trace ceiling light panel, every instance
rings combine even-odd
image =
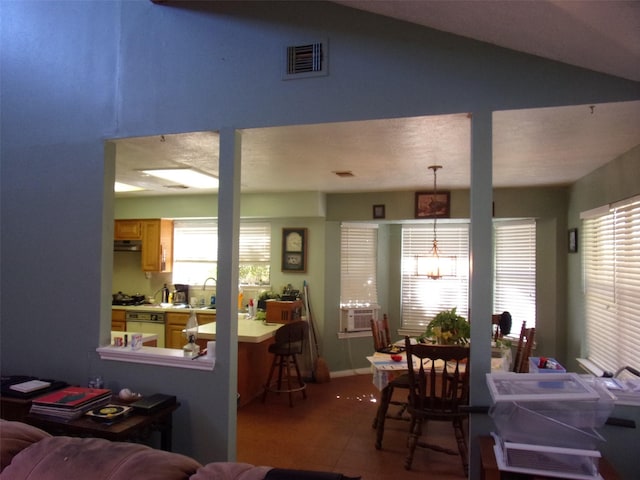
[[[185,185],[194,188],[207,189],[218,188],[219,184],[218,178],[195,171],[195,170],[182,168],[184,169],[159,169],[143,170],[142,172],[149,175],[171,181],[177,184]]]
[[[144,188],[123,183],[119,182],[115,182],[114,185],[114,192],[118,193],[127,192],[131,192],[144,190]]]

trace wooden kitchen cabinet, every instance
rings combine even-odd
[[[115,220],[114,229],[114,240],[142,240],[142,222],[139,220]]]
[[[183,333],[190,315],[190,312],[167,312],[165,315],[165,348],[176,348],[181,349],[186,343],[186,339]],[[214,322],[216,317],[215,314],[211,314],[197,313],[196,316],[199,325]],[[207,339],[197,339],[196,341],[201,349],[206,348]]]
[[[142,237],[142,270],[156,272],[172,272],[173,239],[173,221],[166,219],[146,219],[141,221]]]
[[[129,220],[115,220],[114,227],[114,240],[142,240],[141,257],[141,266],[143,271],[148,272],[171,272],[173,260],[173,221],[168,219],[133,219]]]
[[[186,340],[182,332],[185,328],[190,314],[186,313],[167,312],[165,315],[165,348],[182,348],[186,342]]]
[[[126,331],[126,327],[125,310],[112,310],[112,314],[111,331]]]

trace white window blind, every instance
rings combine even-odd
[[[218,246],[217,229],[217,222],[211,219],[205,220],[174,220],[173,265],[173,283],[193,285],[201,284],[209,277],[215,277],[217,270],[217,250]]]
[[[516,221],[494,221],[494,290],[493,313],[501,313],[508,310],[512,317],[511,335],[519,335],[523,321],[527,321],[527,328],[535,327],[536,321],[536,224],[534,219],[525,219]]]
[[[218,246],[217,221],[210,219],[198,219],[194,220],[174,220],[174,255],[173,282],[194,285],[201,285],[207,277],[217,277],[217,252]],[[242,222],[240,226],[239,251],[239,282],[244,285],[269,285],[271,237],[271,225],[267,223]]]
[[[341,307],[378,305],[377,286],[377,239],[378,229],[377,225],[363,224],[341,224]]]
[[[640,356],[637,351],[640,340],[640,250],[640,196],[613,206],[604,213],[601,209],[594,214],[590,212],[583,214],[583,232],[581,241],[583,256],[587,358],[603,369],[613,371],[628,365],[640,369]]]
[[[270,285],[271,239],[271,227],[269,223],[257,223],[242,222],[240,226],[239,255],[239,280],[242,285]]]
[[[417,257],[427,255],[431,251],[433,240],[433,224],[429,222],[419,225],[404,225],[402,231],[402,327],[422,333],[431,319],[440,311],[456,307],[458,313],[468,319],[469,240],[469,232],[468,223],[438,223],[437,228],[438,245],[442,256],[455,256],[455,277],[446,277],[436,280],[417,275]]]

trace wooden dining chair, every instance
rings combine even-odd
[[[468,414],[463,407],[468,405],[469,397],[469,375],[467,369],[470,348],[466,346],[452,345],[411,344],[409,337],[405,337],[405,342],[408,367],[409,391],[409,402],[408,411],[411,417],[410,430],[408,441],[408,452],[405,462],[405,468],[410,471],[417,446],[446,454],[460,456],[465,475],[468,475],[468,454],[467,437],[463,427],[464,421],[468,419]],[[458,448],[457,452],[436,443],[430,443],[421,438],[429,421],[446,421],[452,424]]]
[[[381,392],[379,405],[371,427],[376,429],[376,440],[375,445],[377,449],[382,449],[382,441],[384,434],[385,420],[389,419],[405,421],[409,421],[409,419],[405,414],[408,404],[407,400],[394,400],[393,397],[395,389],[400,389],[407,390],[409,387],[407,374],[402,374],[397,377],[389,381],[387,385]],[[384,314],[382,320],[377,320],[371,319],[371,327],[374,344],[374,349],[378,352],[388,348],[392,343],[390,338],[387,314]],[[399,408],[396,414],[389,414],[388,411],[390,405],[398,406]]]
[[[529,369],[529,361],[534,343],[535,337],[535,328],[526,328],[526,321],[522,323],[522,325],[519,340],[516,348],[516,352],[514,358],[512,371],[518,373],[528,373]]]
[[[370,320],[374,346],[374,351],[381,351],[391,345],[391,340],[389,331],[388,320],[387,314],[385,313],[382,320],[372,319]]]

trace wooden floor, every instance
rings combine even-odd
[[[237,460],[257,465],[344,473],[348,476],[362,476],[362,480],[466,479],[459,457],[422,449],[417,449],[411,472],[404,469],[408,422],[387,420],[382,451],[375,448],[375,431],[371,425],[376,411],[379,392],[371,382],[371,375],[356,375],[348,377],[334,378],[329,382],[322,384],[308,383],[306,401],[300,393],[295,394],[293,408],[289,407],[287,395],[270,393],[264,405],[259,399],[239,409],[237,432],[238,441]],[[432,422],[429,426],[429,439],[456,449],[453,429],[449,423]]]

